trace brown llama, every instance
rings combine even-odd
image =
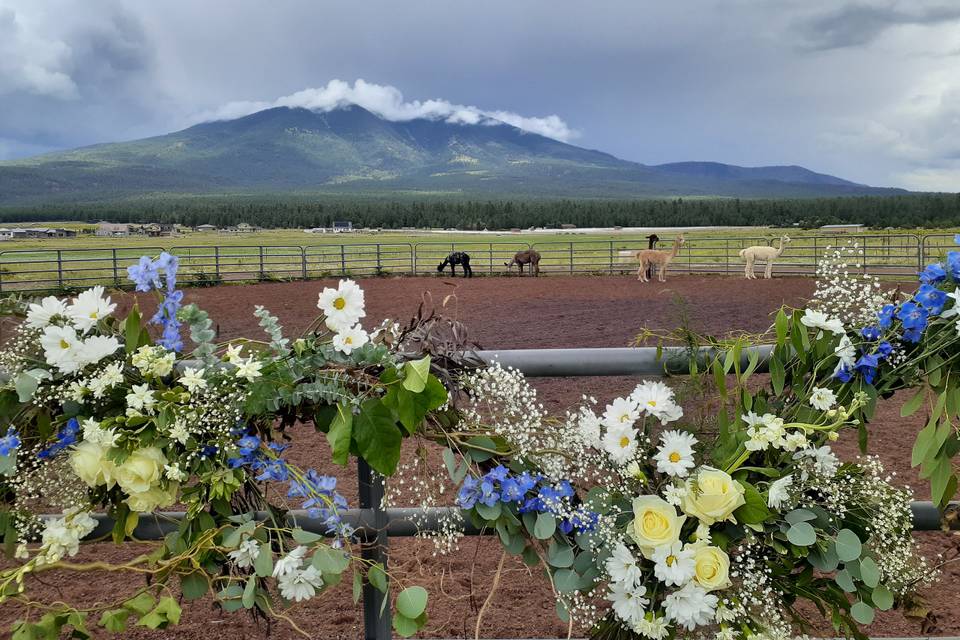
[[[676,256],[680,249],[685,243],[684,237],[681,233],[676,239],[671,250],[667,251],[647,249],[648,250],[628,251],[620,251],[621,255],[627,255],[632,256],[639,262],[638,275],[638,280],[642,282],[648,282],[650,279],[647,273],[648,266],[652,269],[656,269],[659,282],[665,282],[665,273],[669,264]]]
[[[505,265],[509,272],[513,264],[517,264],[519,271],[521,277],[523,274],[524,265],[530,264],[530,272],[535,276],[539,276],[539,262],[541,258],[540,253],[532,249],[521,251],[516,253],[510,262],[506,262]]]

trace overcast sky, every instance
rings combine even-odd
[[[132,139],[179,129],[205,118],[234,116],[275,103],[327,108],[353,99],[391,119],[428,115],[466,121],[492,116],[554,137],[644,163],[707,159],[742,165],[795,164],[873,185],[960,191],[960,1],[724,0],[575,0],[388,0],[382,1],[281,0],[0,0],[0,160],[99,142]]]

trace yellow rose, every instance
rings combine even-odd
[[[129,495],[145,492],[151,489],[161,478],[162,473],[167,461],[160,449],[155,447],[145,447],[135,451],[121,464],[116,468],[116,479],[121,488]]]
[[[129,496],[126,501],[132,511],[139,512],[151,512],[158,508],[167,507],[173,504],[176,500],[179,484],[177,483],[173,483],[165,490],[158,487],[151,488],[147,491],[134,493]]]
[[[648,495],[633,499],[633,510],[635,517],[632,526],[631,534],[645,557],[650,558],[655,548],[665,544],[671,544],[678,540],[685,517],[677,514],[676,508],[658,496]]]
[[[111,488],[115,482],[114,476],[116,469],[115,464],[106,458],[107,449],[98,444],[88,441],[83,441],[71,451],[69,461],[74,473],[86,484],[91,487],[106,485]]]
[[[722,471],[708,467],[702,467],[694,478],[688,479],[686,485],[687,493],[683,500],[682,509],[686,514],[696,517],[704,524],[711,525],[718,521],[729,520],[734,523],[733,511],[745,504],[743,485],[732,479],[730,475]]]
[[[700,545],[695,548],[694,560],[695,572],[694,579],[701,587],[708,591],[723,589],[730,586],[729,575],[729,556],[721,549],[714,546]]]

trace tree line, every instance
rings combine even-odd
[[[386,200],[357,198],[349,200],[287,196],[147,199],[128,202],[44,206],[0,209],[0,222],[69,221],[152,222],[189,225],[210,224],[225,227],[244,222],[270,228],[330,227],[335,220],[350,220],[355,227],[385,228],[422,227],[474,230],[538,227],[555,228],[565,224],[583,227],[643,226],[746,226],[759,225],[817,227],[827,224],[863,224],[875,228],[960,227],[960,194],[918,194],[914,195],[842,197],[813,199],[728,199],[572,200]]]

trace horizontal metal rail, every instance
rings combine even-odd
[[[455,250],[469,253],[474,274],[507,275],[506,265],[516,252],[533,248],[541,254],[540,271],[544,274],[627,274],[638,268],[632,252],[648,248],[645,239],[624,239],[527,242],[519,238],[494,241],[473,240],[456,242],[368,243],[317,245],[216,245],[0,250],[0,292],[38,292],[79,288],[100,284],[120,287],[126,282],[126,268],[142,255],[168,250],[181,257],[182,281],[197,284],[236,283],[387,274],[412,275],[434,274],[444,257]],[[772,266],[775,276],[812,276],[828,248],[856,241],[864,254],[857,260],[863,272],[890,278],[912,278],[929,261],[942,260],[948,251],[957,250],[952,234],[874,234],[796,235]],[[670,272],[707,274],[742,275],[745,265],[738,252],[750,246],[778,246],[779,239],[772,236],[692,236],[669,265]],[[675,238],[664,236],[656,248],[668,251]],[[763,262],[755,267],[758,274],[762,272]]]

